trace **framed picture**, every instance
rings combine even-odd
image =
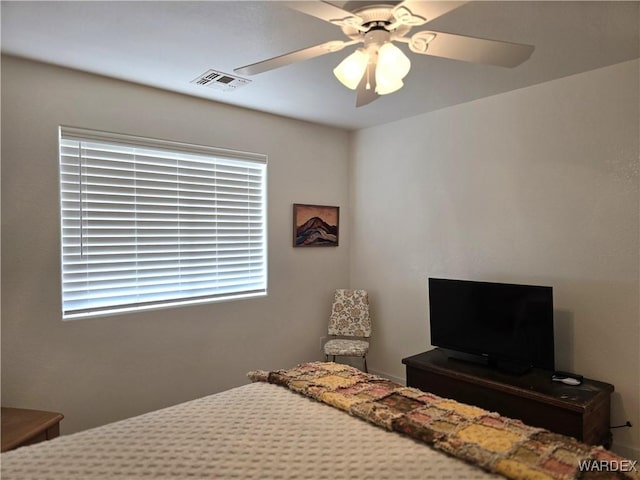
[[[302,247],[338,246],[339,242],[339,207],[335,206],[307,205],[308,204],[293,204],[293,247]]]

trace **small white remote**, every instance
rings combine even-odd
[[[583,382],[575,378],[567,377],[555,377],[555,376],[551,378],[554,381],[560,382],[565,384],[574,386],[579,385]]]

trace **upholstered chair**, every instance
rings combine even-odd
[[[369,307],[368,293],[364,290],[337,289],[335,293],[329,322],[328,333],[330,337],[335,337],[325,342],[324,351],[326,362],[331,355],[335,361],[336,356],[360,357],[363,359],[364,371],[367,372],[366,356],[369,349],[369,343],[367,339],[371,336],[371,321]]]

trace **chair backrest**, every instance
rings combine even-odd
[[[335,293],[329,322],[328,335],[367,337],[371,337],[371,321],[369,307],[368,293],[364,290],[337,289]]]

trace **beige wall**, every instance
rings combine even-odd
[[[245,372],[258,368],[284,368],[303,361],[321,359],[320,338],[324,333],[333,289],[348,284],[348,224],[341,229],[340,248],[292,249],[292,202],[339,205],[347,219],[348,134],[343,131],[254,112],[99,77],[12,58],[3,58],[2,69],[2,405],[56,410],[64,413],[63,431],[67,433],[247,383]],[[61,321],[60,294],[57,131],[61,124],[268,154],[269,295],[265,298],[160,310],[85,320]]]
[[[617,424],[631,420],[635,428],[615,430],[614,448],[624,454],[640,457],[640,422],[639,145],[639,61],[633,61],[461,105],[355,133],[353,139],[351,269],[351,285],[369,289],[373,303],[375,328],[370,357],[370,368],[401,378],[405,376],[401,358],[429,349],[427,282],[429,276],[548,285],[554,286],[557,367],[614,384],[612,423]]]

